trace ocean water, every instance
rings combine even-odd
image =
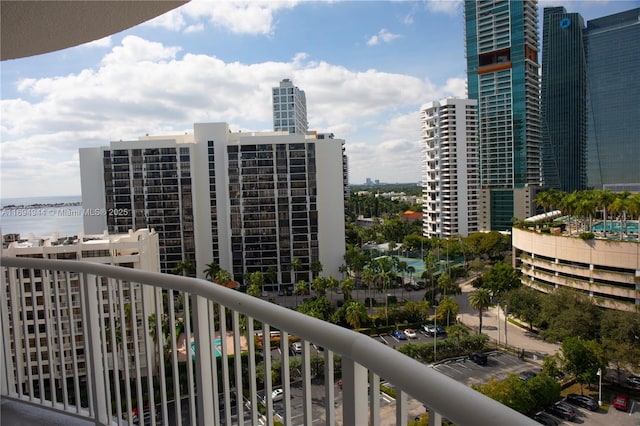
[[[31,234],[38,237],[50,236],[56,231],[61,237],[76,235],[83,231],[83,222],[81,200],[81,196],[49,196],[45,197],[3,198],[0,201],[0,232],[4,235],[14,233],[20,234],[23,238]]]

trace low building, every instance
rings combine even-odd
[[[562,233],[559,228],[552,228],[550,233],[541,232],[534,227],[526,228],[513,227],[512,232],[513,258],[514,268],[521,271],[523,284],[540,291],[548,293],[560,287],[566,287],[585,294],[592,298],[596,305],[605,308],[632,312],[640,310],[640,243],[636,241],[613,240],[600,238],[584,239]]]
[[[86,298],[92,296],[83,286],[84,279],[78,274],[51,274],[47,271],[23,269],[2,278],[3,303],[7,305],[1,309],[7,316],[2,318],[14,342],[31,342],[25,347],[12,347],[12,356],[17,358],[17,364],[23,366],[23,371],[16,371],[17,379],[34,383],[41,378],[53,381],[53,387],[62,388],[65,378],[73,377],[72,372],[77,369],[78,375],[89,374],[86,370],[86,348],[83,324],[86,314]],[[49,237],[37,237],[32,234],[9,243],[2,251],[2,256],[73,260],[113,265],[150,271],[159,272],[158,237],[154,230],[141,229],[135,232],[113,235],[105,234],[62,237],[56,234]],[[105,330],[113,330],[117,334],[120,327],[119,305],[130,305],[125,309],[130,318],[135,318],[139,329],[143,329],[144,312],[151,312],[154,302],[155,289],[132,283],[119,283],[102,281],[102,316]],[[126,342],[129,353],[136,349],[138,354],[152,352],[151,341],[140,331],[137,336],[137,344],[128,327],[127,337],[114,336],[116,341]],[[104,349],[110,369],[126,369],[122,342]],[[42,339],[52,339],[60,344],[43,344]],[[35,359],[39,360],[39,368],[31,368]],[[146,374],[147,365],[140,365],[141,371]],[[130,372],[136,366],[129,364]],[[139,359],[147,360],[143,354]],[[114,352],[119,355],[114,359]]]

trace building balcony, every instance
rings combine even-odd
[[[21,424],[49,424],[53,416],[68,417],[68,424],[124,425],[139,424],[143,415],[145,424],[207,425],[234,424],[311,424],[321,416],[325,425],[407,424],[409,397],[430,408],[430,425],[440,425],[443,417],[459,425],[494,424],[534,424],[532,420],[408,357],[370,337],[204,280],[79,261],[2,257],[2,292],[7,296],[0,305],[3,325],[1,381],[2,418],[10,423],[16,414],[16,404],[35,418],[20,415]],[[31,331],[25,325],[29,312],[34,312],[21,291],[29,281],[19,270],[40,270],[45,288],[55,296],[56,282],[69,280],[70,273],[77,273],[82,295],[82,335],[65,334],[69,314],[47,301],[44,326]],[[397,392],[389,407],[381,408],[380,388],[382,379]],[[39,356],[30,356],[35,340]],[[135,303],[142,305],[142,311],[128,307]],[[126,345],[120,336],[132,336]],[[293,394],[302,401],[293,405]],[[82,338],[83,350],[75,344]],[[43,408],[46,415],[34,415]],[[291,353],[292,342],[299,342]]]

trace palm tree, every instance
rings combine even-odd
[[[298,271],[301,269],[302,265],[301,260],[298,258],[293,258],[291,265],[291,268],[294,273],[294,280],[297,280],[298,278]]]
[[[323,269],[323,267],[320,261],[319,260],[316,260],[312,261],[310,266],[312,273],[313,278],[317,277]]]
[[[459,309],[459,305],[453,297],[449,296],[445,296],[440,302],[437,308],[437,315],[440,321],[446,320],[446,325],[449,326],[450,322],[450,318],[456,318],[458,314]]]
[[[345,307],[345,318],[348,324],[352,326],[355,329],[359,329],[363,321],[367,319],[367,314],[366,307],[359,301],[354,300],[350,300]]]
[[[638,230],[637,228],[638,233],[637,238],[640,243],[640,193],[635,193],[628,198],[627,206],[627,210],[629,214],[637,218],[638,226]]]
[[[206,278],[212,281],[220,269],[220,267],[216,262],[212,262],[206,265],[207,267],[203,272]]]
[[[354,282],[353,278],[349,277],[345,277],[341,282],[341,288],[344,295],[344,300],[346,301],[351,299],[351,292],[353,291],[354,287]]]
[[[484,288],[479,288],[469,294],[469,302],[471,307],[479,312],[479,330],[478,334],[481,334],[482,332],[483,311],[489,307],[491,303],[491,295],[490,291]]]
[[[607,229],[607,221],[608,215],[607,210],[608,208],[616,197],[615,193],[609,190],[595,190],[594,195],[595,207],[603,210],[604,230],[604,236],[606,239]]]
[[[257,298],[260,294],[263,286],[265,282],[264,275],[259,271],[255,271],[249,275],[249,285],[246,293]]]
[[[308,286],[307,282],[303,280],[299,280],[295,285],[294,290],[294,292],[296,296],[296,308],[298,304],[297,299],[299,294],[304,294],[308,290]]]
[[[174,272],[179,275],[188,276],[192,274],[194,272],[195,268],[191,261],[188,258],[177,263],[174,269]]]
[[[331,302],[333,297],[333,292],[339,287],[340,283],[337,279],[331,276],[326,278],[325,279],[325,285],[327,289],[331,292]]]
[[[374,270],[369,268],[365,268],[362,272],[362,277],[361,277],[363,282],[369,291],[368,290],[369,296],[369,300],[370,304],[369,308],[371,308],[372,303],[371,296],[371,287],[376,280],[377,274]]]

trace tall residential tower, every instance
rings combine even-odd
[[[427,237],[449,237],[457,234],[465,236],[478,230],[478,187],[479,171],[477,120],[477,104],[475,100],[449,98],[423,105],[420,112],[422,135],[423,165],[423,235]]]
[[[292,83],[291,79],[283,79],[280,83],[279,87],[274,87],[272,90],[274,131],[285,131],[290,133],[307,134],[308,128],[306,98],[305,93]]]
[[[540,123],[538,44],[538,30],[537,1],[481,0],[476,1],[466,0],[465,6],[468,97],[478,101],[480,165],[481,206],[480,229],[503,230],[510,229],[513,217],[529,217],[533,211],[531,190],[542,183]]]
[[[123,226],[153,228],[158,232],[162,272],[172,272],[177,262],[188,259],[195,265],[195,274],[201,278],[207,265],[213,262],[231,273],[235,280],[242,282],[247,273],[259,271],[264,273],[271,290],[292,286],[299,280],[311,281],[313,268],[319,261],[324,275],[338,277],[345,249],[342,140],[315,133],[307,135],[282,132],[231,132],[227,123],[195,123],[193,134],[142,138],[132,141],[112,142],[109,147],[80,149],[83,207],[87,209],[107,209],[109,216],[85,217],[85,231],[90,232],[119,229]]]

